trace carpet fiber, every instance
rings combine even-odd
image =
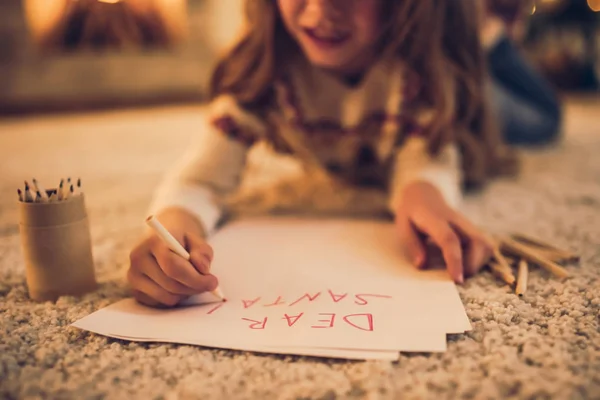
[[[474,327],[471,333],[449,336],[449,350],[443,354],[402,354],[397,362],[351,362],[303,357],[289,357],[209,349],[185,345],[134,343],[111,339],[70,328],[68,324],[128,295],[123,277],[128,266],[128,253],[142,231],[150,196],[162,173],[183,152],[199,118],[194,107],[11,120],[0,122],[0,360],[0,396],[4,398],[43,398],[238,399],[431,398],[442,399],[465,398],[600,398],[600,133],[595,122],[599,106],[583,102],[568,105],[565,140],[556,148],[526,152],[523,173],[518,179],[497,181],[481,193],[469,196],[463,209],[470,218],[494,232],[520,231],[545,238],[582,255],[580,265],[568,266],[572,276],[562,283],[537,268],[531,272],[528,292],[521,298],[487,272],[483,272],[458,289]],[[55,185],[62,176],[82,176],[85,187],[99,290],[82,298],[62,297],[55,303],[33,303],[28,296],[21,253],[15,188],[35,176],[48,187]]]

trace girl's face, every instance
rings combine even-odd
[[[379,35],[381,18],[382,0],[277,0],[281,16],[285,26],[291,36],[295,39],[310,62],[314,65],[346,75],[360,74],[371,61]]]

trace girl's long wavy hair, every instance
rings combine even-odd
[[[480,16],[476,0],[383,0],[383,14],[387,19],[383,25],[379,45],[380,56],[400,57],[412,70],[419,72],[421,81],[420,99],[435,110],[434,122],[427,134],[430,151],[434,155],[446,143],[456,140],[461,150],[465,185],[478,186],[491,176],[515,173],[517,164],[514,155],[503,145],[496,120],[490,109],[487,91],[487,69],[479,38]],[[291,53],[300,49],[284,28],[275,0],[245,0],[246,27],[243,35],[215,67],[210,84],[210,99],[225,93],[235,96],[242,106],[260,112],[272,99],[272,83]]]

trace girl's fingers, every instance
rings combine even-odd
[[[196,251],[207,256],[210,262],[212,262],[214,256],[212,247],[203,239],[200,237],[190,235],[186,237],[186,241],[188,245],[190,251]]]
[[[154,250],[154,255],[162,271],[170,278],[184,285],[193,289],[198,293],[213,290],[218,286],[216,277],[209,275],[203,275],[195,269],[191,262],[171,251],[166,247],[162,246]]]
[[[212,247],[206,243],[203,239],[194,236],[185,237],[188,245],[190,256],[190,260],[194,267],[201,273],[205,275],[210,274],[210,265],[214,257]]]
[[[154,301],[162,305],[170,307],[177,305],[185,296],[177,295],[169,292],[160,286],[146,275],[138,274],[135,278],[135,290],[141,292]]]
[[[409,261],[417,268],[424,268],[426,264],[425,262],[426,252],[423,243],[417,231],[407,217],[399,216],[396,220],[396,225],[402,245],[404,254],[407,256]]]
[[[421,224],[417,226],[420,230],[429,235],[434,242],[442,251],[447,268],[452,278],[455,282],[464,283],[463,264],[463,259],[460,238],[452,228],[448,222],[435,216],[428,216],[422,219]]]
[[[210,260],[208,256],[196,250],[190,251],[190,261],[195,269],[200,273],[204,275],[210,274]]]
[[[474,275],[488,262],[492,254],[493,246],[493,241],[471,223],[462,214],[454,213],[451,224],[455,230],[464,238],[467,244],[465,264],[465,273],[468,275]]]
[[[137,290],[133,290],[133,297],[140,303],[150,307],[155,307],[159,306],[159,303],[144,293]]]
[[[470,241],[470,238],[476,238],[486,246],[486,247],[493,248],[493,240],[487,235],[469,221],[465,216],[461,214],[453,211],[450,220],[451,225],[461,234]]]
[[[490,258],[492,253],[490,248],[488,248],[484,242],[476,238],[472,238],[467,246],[465,267],[465,271],[466,275],[471,276],[475,274],[488,262]]]
[[[171,293],[179,295],[190,295],[197,294],[198,291],[179,282],[167,276],[155,259],[149,252],[140,269],[141,273],[146,275],[161,287]]]

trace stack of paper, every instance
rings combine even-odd
[[[442,352],[446,350],[446,334],[470,331],[471,326],[455,286],[444,269],[419,271],[410,265],[402,255],[393,223],[377,221],[351,220],[314,220],[283,218],[266,218],[235,221],[221,229],[210,241],[215,254],[211,270],[218,278],[228,301],[218,302],[208,293],[192,298],[186,306],[167,310],[147,308],[128,298],[75,322],[73,326],[107,336],[135,341],[173,342],[221,348],[285,354],[309,355],[353,359],[397,359],[399,352]]]

